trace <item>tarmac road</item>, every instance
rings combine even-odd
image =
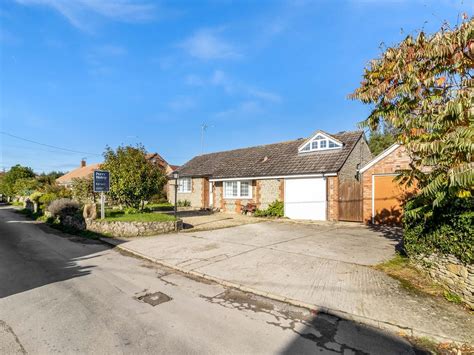
[[[66,235],[25,218],[6,205],[0,208],[0,354],[28,353],[35,354],[68,353],[92,353],[109,354],[126,353],[155,354],[236,353],[241,354],[286,353],[290,354],[331,353],[411,354],[420,352],[402,338],[346,320],[323,314],[312,314],[308,311],[192,278],[136,258],[122,254],[101,243]]]

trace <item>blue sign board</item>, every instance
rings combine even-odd
[[[109,192],[110,188],[110,173],[109,171],[101,170],[94,170],[93,175],[93,188],[94,192]]]

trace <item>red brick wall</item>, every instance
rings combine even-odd
[[[371,223],[372,215],[372,176],[379,174],[392,174],[401,169],[405,169],[409,168],[410,159],[404,147],[400,146],[390,154],[375,164],[363,173],[362,177],[363,189],[363,218],[366,223]]]

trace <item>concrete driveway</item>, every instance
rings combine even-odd
[[[368,266],[390,259],[394,254],[399,241],[393,231],[375,231],[361,225],[321,223],[317,224],[287,222],[265,222],[209,231],[200,231],[141,238],[120,244],[121,248],[172,268],[217,280],[242,289],[278,299],[284,299],[340,312],[370,324],[412,332],[420,336],[429,335],[444,339],[474,340],[471,330],[474,329],[474,319],[454,305],[438,301],[408,291],[396,280]],[[465,324],[466,328],[458,328],[458,324]]]

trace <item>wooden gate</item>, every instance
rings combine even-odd
[[[339,220],[348,221],[363,222],[362,185],[360,181],[344,181],[339,184]]]

